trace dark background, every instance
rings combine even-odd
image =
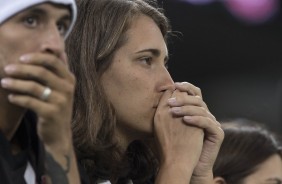
[[[265,123],[272,129],[282,133],[282,69],[282,15],[280,9],[273,18],[266,22],[259,24],[250,24],[238,19],[231,14],[221,2],[216,2],[205,5],[195,5],[174,0],[162,0],[160,2],[165,10],[165,13],[170,20],[174,31],[178,31],[182,33],[177,36],[172,38],[169,45],[170,55],[169,70],[176,81],[187,81],[196,85],[202,89],[203,96],[211,111],[219,120],[230,118],[236,118],[241,117],[248,118]]]

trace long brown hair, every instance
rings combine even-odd
[[[223,121],[222,125],[225,135],[224,140],[222,144],[213,169],[215,177],[221,177],[228,183],[237,184],[241,184],[246,177],[250,175],[256,171],[258,165],[259,165],[270,157],[276,154],[280,155],[282,160],[282,146],[281,137],[280,137],[266,128],[266,126],[261,123],[246,119],[232,119]]]
[[[73,122],[73,127],[74,143],[77,150],[78,159],[86,169],[93,182],[98,178],[107,179],[118,179],[130,177],[136,183],[142,183],[155,172],[156,168],[154,160],[150,151],[145,144],[139,141],[135,141],[129,147],[125,159],[123,157],[115,138],[114,132],[116,127],[116,119],[115,112],[110,103],[106,97],[100,82],[100,76],[108,67],[111,64],[113,55],[127,40],[126,32],[130,27],[135,18],[140,15],[145,15],[153,19],[160,29],[165,40],[170,32],[170,27],[167,19],[161,11],[154,5],[158,4],[153,0],[149,1],[139,0],[77,0],[78,12],[78,17],[75,25],[66,43],[66,48],[69,59],[70,68],[77,78],[77,83],[75,95]]]

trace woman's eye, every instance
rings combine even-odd
[[[25,18],[24,17],[24,21],[23,19],[25,25],[27,25],[29,27],[36,27],[38,24],[38,18],[34,16],[30,16]]]
[[[150,57],[143,57],[142,59],[141,57],[141,61],[145,63],[147,65],[151,65],[152,63],[152,58]]]

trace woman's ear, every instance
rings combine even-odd
[[[213,180],[213,184],[227,184],[224,178],[220,177],[215,177]]]

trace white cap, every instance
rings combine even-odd
[[[26,9],[30,7],[34,6],[38,4],[44,3],[48,3],[48,2],[56,4],[69,5],[71,9],[72,19],[72,21],[69,29],[66,34],[66,38],[74,25],[76,19],[77,13],[77,8],[75,2],[75,0],[0,0],[0,24],[2,23],[9,18]]]

